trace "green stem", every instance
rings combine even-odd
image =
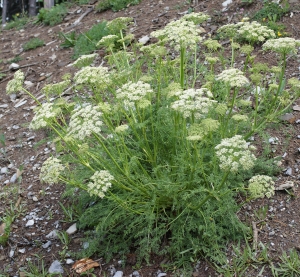
[[[213,197],[211,194],[209,194],[195,207],[191,207],[190,205],[190,209],[195,210],[197,210],[201,208],[209,199]],[[216,189],[216,191],[217,191],[221,190],[225,183],[230,172],[230,170],[228,170],[224,175],[222,180],[220,184]]]
[[[185,53],[186,49],[183,47],[181,47],[180,50],[180,84],[182,89],[184,89],[184,79],[185,63]]]

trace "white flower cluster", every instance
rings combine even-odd
[[[206,14],[199,12],[201,13],[197,13],[191,12],[193,13],[189,13],[185,15],[181,18],[179,19],[182,21],[191,21],[195,23],[193,24],[200,24],[207,20],[209,17],[210,16]]]
[[[77,85],[82,84],[89,84],[93,86],[98,86],[96,87],[102,86],[106,87],[110,82],[110,75],[107,67],[101,67],[103,66],[95,67],[91,67],[87,66],[89,67],[84,67],[79,71],[76,73],[74,77],[74,81]]]
[[[284,38],[271,39],[262,45],[263,50],[272,50],[275,52],[283,54],[296,54],[298,51],[298,49],[296,48],[300,46],[300,40],[296,40],[293,38],[286,37]]]
[[[237,30],[237,34],[238,38],[240,38],[252,43],[259,41],[260,42],[264,42],[266,39],[275,38],[276,36],[273,30],[255,21],[253,22],[240,22],[236,24]]]
[[[151,33],[151,36],[159,39],[164,42],[170,42],[170,46],[174,46],[175,50],[180,50],[180,48],[195,47],[197,43],[203,39],[200,36],[201,30],[197,28],[197,27],[192,21],[180,20],[170,22],[170,23],[166,25],[164,29],[158,30]]]
[[[25,79],[24,74],[22,71],[18,70],[14,75],[14,76],[13,80],[9,81],[6,87],[6,93],[9,94],[17,92],[21,90],[22,90],[23,87],[24,77]]]
[[[100,107],[87,104],[88,105],[78,107],[74,109],[74,111],[70,119],[69,125],[67,131],[67,137],[71,137],[82,141],[93,133],[100,133],[101,129],[100,127],[104,124],[103,123],[100,119],[102,115],[101,110],[100,112]]]
[[[112,33],[117,33],[123,30],[127,29],[128,25],[133,22],[133,18],[129,17],[118,17],[108,22],[106,26]]]
[[[226,83],[232,87],[241,87],[245,85],[249,84],[249,80],[243,75],[243,72],[237,69],[233,68],[222,71],[219,75],[217,75],[216,79],[222,81]]]
[[[192,116],[192,115],[197,119],[198,119],[202,118],[204,114],[207,114],[209,110],[216,101],[209,99],[211,98],[208,98],[213,96],[211,92],[207,89],[206,88],[203,88],[199,89],[190,89],[173,93],[173,95],[177,96],[179,99],[173,102],[171,106],[173,109],[178,111],[182,113],[184,118],[188,118]]]
[[[249,186],[248,188],[252,198],[262,198],[265,196],[267,196],[269,198],[275,194],[275,191],[274,182],[271,177],[264,175],[255,175],[257,176],[253,176],[249,181]]]
[[[114,179],[114,177],[106,170],[102,170],[100,171],[96,171],[90,179],[93,181],[87,184],[88,188],[87,190],[90,194],[91,195],[95,195],[101,198],[102,198],[105,196],[105,192],[112,186],[111,181],[115,180]]]
[[[96,44],[96,47],[100,48],[102,46],[109,47],[107,48],[112,47],[114,46],[114,44],[118,38],[118,36],[114,35],[109,35],[102,37],[100,41]]]
[[[57,107],[52,104],[54,103],[44,103],[39,107],[38,108],[36,112],[35,110],[35,114],[29,126],[30,129],[35,130],[45,127],[46,127],[50,119],[54,118],[55,117],[61,112],[60,108]]]
[[[77,60],[73,62],[73,66],[80,68],[83,67],[89,66],[94,60],[98,55],[99,54],[93,53],[95,54],[83,55],[77,59]]]
[[[138,105],[138,102],[144,100],[147,96],[148,95],[153,93],[153,91],[151,88],[150,84],[145,83],[141,81],[139,81],[136,83],[134,83],[130,81],[122,86],[121,88],[116,91],[117,95],[116,97],[119,99],[123,100],[124,106],[127,107],[133,108],[136,102]]]
[[[65,170],[65,166],[60,163],[62,162],[58,159],[53,157],[49,157],[43,164],[40,172],[40,176],[39,176],[41,181],[50,184],[56,183],[59,181],[59,177],[62,171],[63,172]]]
[[[251,169],[254,165],[256,158],[250,151],[253,147],[249,146],[247,142],[243,139],[241,135],[237,135],[231,138],[226,138],[222,140],[220,144],[215,147],[216,150],[216,154],[220,161],[220,165],[219,165],[221,169],[227,171],[229,170],[234,173],[238,172],[239,168],[242,168],[243,170],[247,170]]]

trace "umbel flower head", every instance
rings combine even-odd
[[[111,181],[115,180],[114,179],[114,177],[106,170],[102,170],[100,171],[96,171],[90,179],[92,180],[92,181],[88,183],[87,188],[88,186],[87,190],[90,194],[91,196],[94,195],[99,196],[97,197],[103,198],[108,189],[112,186]]]
[[[143,100],[147,99],[147,96],[153,94],[153,90],[151,88],[150,84],[145,83],[141,81],[134,83],[130,81],[122,86],[121,88],[116,91],[117,95],[117,99],[119,99],[123,100],[123,103],[125,107],[129,107],[131,108],[135,107],[135,104]]]
[[[108,22],[106,26],[112,33],[117,33],[121,31],[121,30],[125,30],[132,21],[133,23],[133,18],[129,17],[118,17],[113,20]]]
[[[99,87],[106,87],[109,83],[110,85],[110,75],[107,67],[101,67],[103,66],[95,67],[91,67],[87,66],[89,67],[84,67],[74,75],[74,82],[78,85],[82,84],[94,86]]]
[[[90,65],[98,55],[99,54],[93,53],[95,54],[83,55],[80,57],[74,62],[73,61],[73,66],[79,68],[85,67]]]
[[[102,113],[99,106],[94,106],[87,104],[88,105],[76,107],[70,119],[69,125],[67,131],[67,137],[71,137],[75,139],[82,141],[93,133],[99,134],[101,130],[100,127],[104,124],[101,120]]]
[[[262,47],[264,51],[265,50],[271,50],[278,53],[286,55],[287,54],[296,54],[298,51],[297,47],[299,47],[300,45],[300,40],[296,40],[293,38],[286,37],[284,38],[271,39],[264,43]]]
[[[10,81],[8,83],[6,87],[6,93],[9,94],[17,92],[22,90],[23,87],[24,77],[25,79],[24,74],[22,71],[18,70],[14,75],[14,78]]]
[[[105,46],[103,47],[109,48],[114,47],[115,42],[116,42],[119,37],[115,35],[108,35],[103,37],[102,37],[100,41],[96,44],[96,47],[101,48],[99,47]]]
[[[50,184],[56,183],[59,181],[59,177],[61,173],[65,170],[65,166],[60,163],[62,162],[58,159],[53,157],[49,157],[43,164],[40,172],[40,176],[39,176],[41,181]]]
[[[236,24],[237,28],[237,35],[238,37],[247,41],[250,43],[261,42],[263,42],[268,39],[276,37],[275,32],[267,27],[255,21],[254,22],[250,22],[246,21],[247,22],[240,22]]]
[[[220,168],[225,171],[230,171],[234,173],[238,172],[239,169],[247,170],[251,169],[254,165],[256,158],[251,152],[250,150],[253,149],[251,146],[249,147],[248,143],[243,139],[241,135],[237,135],[231,138],[226,138],[222,140],[220,144],[215,147],[216,151],[216,154],[220,161]]]
[[[248,84],[249,82],[249,81],[243,74],[243,72],[237,69],[233,68],[222,71],[219,75],[217,75],[216,79],[222,81],[226,83],[231,87],[241,87]]]
[[[173,102],[171,108],[182,113],[184,118],[188,118],[193,116],[197,119],[201,118],[206,114],[216,101],[209,99],[212,97],[212,93],[206,88],[199,89],[191,89],[180,91],[172,94],[179,98],[178,100]]]
[[[36,130],[47,126],[49,122],[61,112],[61,109],[53,105],[53,103],[43,103],[35,112],[35,114],[29,126],[30,129]]]
[[[249,186],[248,188],[252,198],[256,199],[265,197],[265,196],[269,198],[275,194],[275,191],[274,182],[271,177],[264,175],[255,175],[257,176],[253,176],[249,181]]]
[[[176,20],[178,21],[173,21],[166,25],[164,29],[155,31],[151,33],[151,36],[157,38],[163,42],[169,42],[171,46],[174,46],[175,50],[180,50],[180,48],[185,48],[190,47],[194,48],[198,42],[199,42],[203,39],[200,36],[201,30],[197,28],[197,26],[192,21],[180,20]]]
[[[192,12],[192,13],[187,14],[180,18],[180,21],[192,21],[195,25],[200,24],[207,20],[209,17],[209,15],[202,13],[201,12],[197,13]]]

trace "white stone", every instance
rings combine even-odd
[[[33,226],[34,225],[34,221],[35,220],[32,219],[28,220],[28,221],[25,226],[28,227],[29,226]]]
[[[63,273],[64,271],[62,267],[60,262],[57,260],[55,260],[51,265],[48,271],[50,273]]]
[[[123,272],[121,271],[116,271],[116,273],[112,276],[115,277],[122,277],[123,276]]]
[[[8,172],[8,168],[7,167],[3,167],[3,169],[2,167],[0,173],[3,174],[7,174]]]
[[[66,264],[73,264],[75,262],[71,259],[66,259]]]
[[[48,235],[45,236],[49,239],[53,239],[57,238],[57,230],[55,230],[51,231]]]
[[[66,232],[70,235],[75,233],[77,230],[76,223],[75,223],[69,227]]]
[[[38,201],[38,198],[35,196],[33,196],[32,199],[35,203],[36,202]]]
[[[150,39],[151,38],[147,35],[146,35],[142,37],[137,41],[142,44],[146,44]]]
[[[13,64],[10,64],[9,69],[12,70],[16,70],[20,68],[21,67],[17,64],[15,63],[11,63]]]

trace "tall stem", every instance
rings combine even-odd
[[[185,63],[185,55],[186,49],[183,47],[181,47],[180,50],[180,84],[182,89],[184,89],[184,79]]]

